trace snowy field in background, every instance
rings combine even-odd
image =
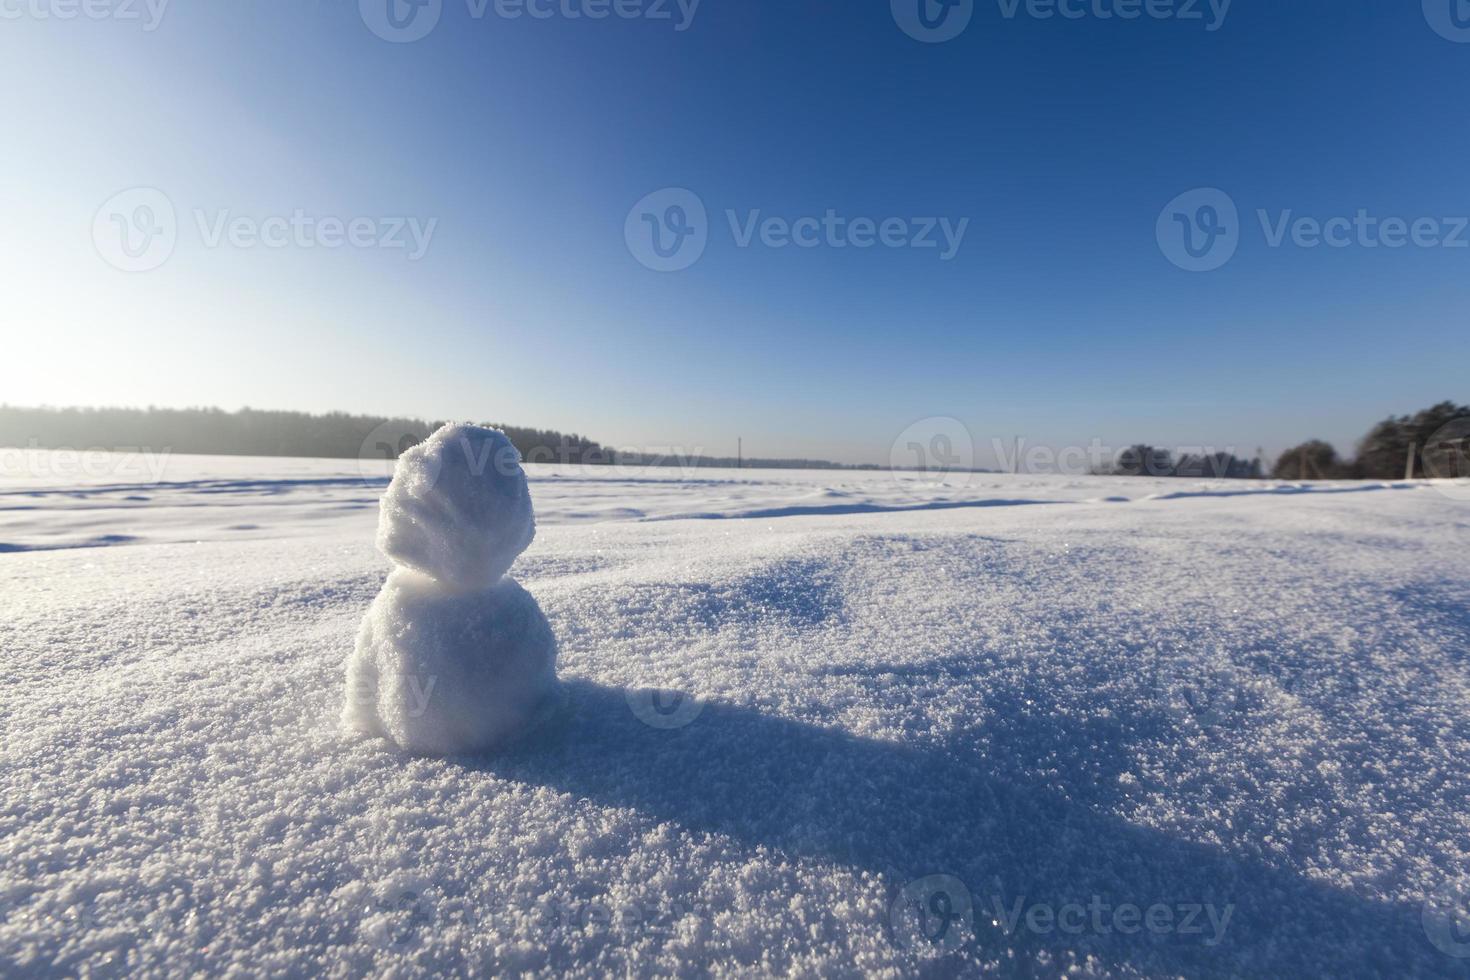
[[[364,475],[356,461],[184,457],[62,458],[29,454],[0,474],[0,975],[257,972],[291,976],[388,974],[849,975],[1464,975],[1470,968],[1470,502],[1429,483],[1312,485],[977,475],[934,487],[884,473],[528,467],[541,532],[511,572],[539,601],[557,635],[570,704],[548,729],[515,750],[481,758],[415,759],[340,728],[344,667],[360,620],[389,568],[372,541],[386,465]]]

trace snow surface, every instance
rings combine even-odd
[[[923,494],[883,473],[528,469],[541,530],[513,573],[537,599],[556,637],[569,701],[540,737],[499,753],[423,759],[341,728],[344,663],[390,565],[372,544],[387,468],[364,476],[355,462],[192,458],[36,462],[34,453],[0,492],[0,721],[0,975],[216,975],[860,975],[1466,975],[1470,764],[1470,506],[1426,484],[1272,485],[985,475]]]

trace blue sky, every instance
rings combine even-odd
[[[940,44],[906,35],[888,2],[701,0],[690,19],[674,0],[620,0],[650,16],[587,18],[588,0],[556,0],[549,17],[474,16],[467,0],[447,0],[427,37],[396,44],[374,35],[358,2],[166,4],[153,31],[145,1],[96,0],[95,15],[61,19],[69,0],[0,0],[0,78],[12,94],[0,170],[8,356],[0,370],[0,400],[18,404],[225,405],[492,419],[578,431],[611,443],[727,453],[743,435],[747,453],[887,462],[894,437],[921,418],[952,415],[971,429],[986,464],[992,436],[1062,446],[1135,441],[1276,450],[1317,435],[1346,448],[1379,417],[1467,396],[1461,352],[1470,297],[1470,248],[1272,245],[1257,216],[1432,219],[1442,240],[1470,210],[1464,175],[1470,140],[1459,98],[1470,75],[1470,45],[1444,11],[1443,36],[1431,27],[1435,3],[1234,0],[1223,17],[1199,0],[1200,17],[1100,18],[1121,0],[1069,0],[1084,16],[1040,18],[1006,0],[976,0],[966,29]],[[821,217],[830,210],[842,221],[900,219],[910,238],[929,218],[968,223],[955,255],[915,247],[741,246],[730,221]],[[1239,209],[1232,259],[1210,273],[1177,268],[1155,232],[1166,203],[1196,188],[1220,188]],[[704,253],[679,272],[646,269],[624,232],[635,203],[668,187],[691,190],[706,210]],[[162,193],[174,212],[175,242],[157,267],[123,272],[105,240],[118,193],[135,187]],[[310,220],[364,221],[360,243],[331,247],[326,233],[265,248],[248,234],[299,212]],[[409,221],[430,232],[417,259],[404,246]],[[245,237],[212,239],[210,230],[239,220]]]

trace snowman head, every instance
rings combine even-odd
[[[395,563],[417,570],[456,592],[487,589],[501,579],[535,536],[534,510],[518,452],[501,430],[457,424],[444,426],[399,457],[393,478],[381,502],[377,547]]]

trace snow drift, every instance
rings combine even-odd
[[[942,487],[917,502],[888,472],[704,471],[529,465],[537,543],[510,571],[534,592],[557,637],[557,669],[573,710],[557,713],[557,737],[531,751],[411,761],[374,738],[342,744],[343,650],[388,574],[372,542],[379,515],[355,461],[174,457],[165,485],[100,473],[68,483],[55,466],[0,495],[0,544],[52,547],[0,554],[0,976],[207,976],[268,971],[281,977],[601,976],[1462,977],[1470,782],[1470,515],[1431,483],[1273,486],[1143,478],[975,475],[966,499],[1052,503],[913,509],[962,499]],[[629,692],[697,691],[705,706],[687,726],[656,728],[629,707]],[[384,716],[429,704],[439,725],[460,680],[392,679]],[[104,535],[130,534],[137,542],[75,551],[56,546]],[[1146,913],[1124,931],[1114,914],[1128,904]],[[643,521],[678,513],[720,515],[728,520]],[[1173,932],[1149,926],[1160,902]]]
[[[396,565],[364,618],[348,668],[343,722],[355,730],[387,738],[409,752],[438,755],[487,749],[515,740],[554,708],[557,693],[556,642],[549,623],[533,597],[505,574],[535,535],[534,512],[518,453],[501,431],[472,426],[445,426],[401,457],[381,505],[377,545]]]

